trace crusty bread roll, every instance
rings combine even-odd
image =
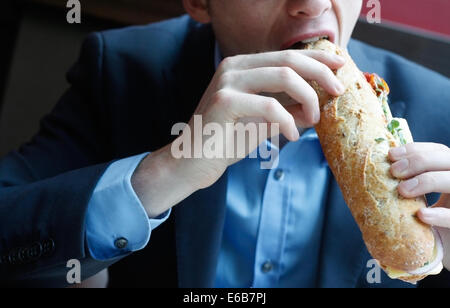
[[[441,271],[442,265],[439,261],[434,269],[424,273],[419,270],[434,262],[437,257],[435,236],[431,228],[418,220],[415,215],[419,209],[426,207],[426,198],[406,199],[399,195],[397,188],[400,181],[391,175],[388,154],[389,148],[413,141],[405,120],[392,118],[387,102],[383,104],[374,89],[354,63],[348,53],[327,40],[323,39],[306,45],[305,49],[323,50],[346,57],[346,64],[336,72],[336,76],[345,85],[346,93],[339,97],[330,96],[313,80],[311,84],[319,96],[321,115],[320,123],[315,127],[323,149],[324,154],[344,196],[346,202],[361,231],[368,250],[390,277],[414,283],[430,274]],[[396,126],[388,128],[393,119]]]

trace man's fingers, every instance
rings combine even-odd
[[[289,67],[268,67],[252,69],[242,72],[230,72],[223,75],[224,83],[233,82],[232,88],[248,93],[256,94],[264,92],[269,93],[275,93],[284,92],[297,102],[303,105],[304,116],[304,120],[307,124],[314,125],[319,121],[320,117],[319,103],[317,95],[313,88],[301,77]]]
[[[275,99],[271,97],[267,97],[253,94],[249,94],[231,90],[220,90],[216,95],[214,101],[213,108],[220,108],[217,112],[218,115],[229,114],[233,121],[243,118],[253,118],[255,117],[264,118],[267,122],[279,124],[280,130],[288,140],[295,141],[299,139],[299,134],[292,115]]]
[[[345,58],[341,56],[328,53],[328,52],[316,50],[302,50],[304,51],[299,51],[304,55],[310,57],[326,65],[331,69],[337,69],[343,66],[346,62]]]
[[[427,151],[423,150],[419,151],[413,151],[406,155],[392,164],[391,169],[392,175],[398,178],[404,179],[412,177],[426,172],[433,171],[450,171],[450,151],[446,150],[438,149]]]
[[[330,54],[323,51],[284,50],[284,51],[247,55],[236,56],[225,60],[219,68],[224,72],[248,70],[267,67],[289,67],[305,80],[314,80],[329,93],[333,95],[342,95],[345,89],[342,84],[333,73],[331,69],[336,69],[344,65],[345,59],[337,55]]]
[[[326,65],[331,69],[336,69],[342,67],[345,63],[345,59],[341,56],[318,50],[286,50],[282,51],[278,51],[255,54],[247,54],[226,58],[222,62],[219,67],[219,70],[225,71],[230,70],[244,70],[261,67],[275,67],[284,66],[289,63],[296,65],[300,61],[304,61],[304,57],[309,57]]]
[[[434,143],[422,143],[416,142],[412,143],[399,147],[390,149],[389,153],[389,157],[392,161],[396,161],[404,158],[413,154],[421,152],[425,152],[446,151],[450,151],[448,147],[442,144]]]
[[[439,171],[437,172],[429,172],[421,174],[413,178],[406,181],[401,182],[398,186],[398,190],[401,195],[407,198],[412,198],[423,195],[429,193],[435,192],[440,193],[450,193],[450,171]]]
[[[326,91],[331,94],[337,96],[343,94],[345,89],[341,82],[337,78],[331,70],[341,67],[345,63],[341,57],[323,52],[309,52],[309,56],[294,50],[292,56],[285,57],[281,59],[280,66],[286,66],[291,68],[305,80],[314,80]],[[300,53],[297,56],[296,53]]]
[[[289,113],[293,115],[296,125],[297,126],[303,128],[308,128],[314,126],[310,123],[308,124],[305,118],[305,113],[301,104],[296,104],[294,105],[284,106]]]
[[[417,215],[423,222],[432,226],[435,226],[445,228],[449,228],[450,230],[450,209],[440,207],[437,207],[433,208],[425,208],[420,210]]]

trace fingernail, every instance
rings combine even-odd
[[[402,182],[401,184],[404,189],[409,192],[410,192],[416,188],[418,186],[419,182],[418,180],[414,178],[407,181]]]
[[[294,131],[293,129],[293,134],[294,140],[298,140],[300,137],[300,135],[297,127],[295,127]]]
[[[405,174],[409,166],[409,160],[407,159],[401,159],[393,164],[392,167],[393,174],[396,176],[401,176]]]
[[[335,87],[337,92],[341,94],[343,94],[345,91],[346,90],[343,84],[339,81],[337,82]]]
[[[406,149],[403,145],[402,147],[391,148],[389,152],[390,152],[390,154],[394,157],[400,157],[406,155]]]
[[[314,119],[314,124],[315,124],[319,123],[320,119],[320,112],[316,112],[318,113],[315,113],[314,117],[313,121]]]

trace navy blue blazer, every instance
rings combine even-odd
[[[67,75],[71,88],[65,93],[51,113],[42,120],[40,129],[33,139],[0,161],[0,278],[1,284],[29,286],[66,286],[67,260],[78,259],[82,264],[82,277],[86,278],[109,266],[111,274],[111,286],[188,287],[209,287],[213,284],[223,229],[225,206],[226,174],[211,187],[195,193],[175,207],[169,220],[154,231],[147,248],[121,259],[99,262],[90,258],[86,245],[84,224],[87,205],[98,180],[110,163],[118,159],[147,151],[155,151],[172,141],[171,126],[178,122],[188,122],[214,73],[214,35],[210,25],[201,25],[185,16],[153,25],[133,27],[91,34],[84,43],[79,60]],[[391,107],[395,116],[406,117],[417,141],[430,141],[450,145],[450,104],[449,79],[385,51],[352,40],[349,48],[354,59],[362,70],[377,73],[385,78],[391,86]],[[344,201],[335,180],[331,177],[327,199],[325,228],[321,245],[320,266],[316,283],[318,287],[372,287],[366,281],[368,253],[362,240],[361,234]],[[428,279],[424,284],[449,285],[448,273]],[[388,279],[383,273],[381,286],[406,286],[406,284]]]

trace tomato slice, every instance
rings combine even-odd
[[[364,75],[365,76],[367,81],[370,84],[377,94],[377,96],[380,96],[383,92],[387,95],[391,92],[388,85],[385,80],[374,73],[371,74],[366,72]]]

